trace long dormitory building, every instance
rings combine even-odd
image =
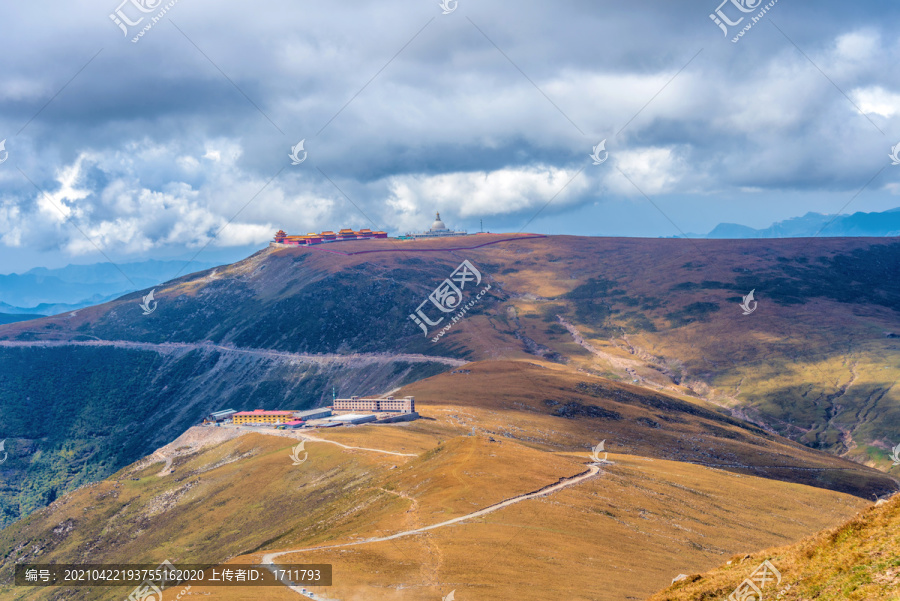
[[[405,397],[401,399],[396,399],[391,396],[384,398],[362,398],[354,396],[349,399],[334,399],[333,411],[341,411],[356,412],[358,411],[375,412],[411,413],[415,412],[415,401],[413,396]]]

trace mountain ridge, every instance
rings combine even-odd
[[[736,223],[721,223],[704,236],[688,236],[712,239],[784,238],[796,238],[817,236],[834,237],[844,237],[851,236],[868,237],[872,236],[893,237],[900,235],[900,207],[880,212],[858,212],[851,214],[823,214],[815,212],[809,212],[804,215],[776,222],[767,227],[758,229]]]
[[[214,267],[215,263],[151,260],[116,264],[109,262],[81,265],[71,264],[61,268],[50,268],[36,267],[22,273],[0,274],[0,312],[8,313],[53,315],[103,303],[134,291],[158,285],[169,279],[190,264],[194,270],[202,270]]]
[[[66,390],[77,411],[103,410],[108,419],[68,435],[84,471],[72,474],[59,439],[44,449],[42,463],[30,465],[27,451],[45,444],[24,434],[16,419],[5,419],[17,485],[29,482],[22,507],[6,505],[7,519],[29,512],[74,485],[98,477],[175,438],[189,424],[225,404],[243,408],[304,408],[327,403],[335,386],[341,394],[375,394],[454,368],[444,360],[542,360],[695,403],[709,401],[717,412],[751,420],[764,431],[890,471],[891,436],[900,427],[895,386],[900,344],[883,332],[899,331],[900,285],[889,276],[900,260],[900,244],[884,239],[840,238],[741,242],[552,237],[505,241],[501,235],[479,235],[480,241],[499,243],[460,251],[460,240],[343,242],[331,246],[343,255],[310,248],[266,248],[237,263],[187,275],[155,288],[154,308],[147,316],[141,306],[145,290],[75,312],[0,327],[0,341],[30,344],[0,346],[0,357],[23,374],[14,379],[0,377],[0,418],[15,415],[22,398],[50,413],[61,410],[61,401],[46,391],[46,367],[55,361],[95,373],[88,387],[76,370],[49,380]],[[477,269],[490,289],[436,344],[409,317],[465,260]],[[393,354],[433,357],[429,363],[390,361],[369,367],[320,367],[273,358],[277,353],[339,356]],[[131,402],[151,425],[147,440],[133,441],[132,414],[120,408]],[[753,288],[760,307],[750,316],[742,315],[739,302]],[[91,341],[148,345],[144,350],[82,344]],[[152,345],[196,345],[173,354],[159,354]],[[561,402],[557,410],[578,415],[585,404]],[[41,349],[40,341],[77,342]],[[647,415],[649,429],[666,423]]]

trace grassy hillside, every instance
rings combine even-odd
[[[472,431],[460,418],[478,410],[501,421],[506,417],[501,404],[479,410],[465,406],[425,404],[422,421],[393,426],[362,426],[315,434],[348,446],[412,454],[408,457],[337,446],[324,441],[307,441],[308,461],[294,467],[288,453],[295,439],[255,433],[229,439],[231,431],[220,428],[194,429],[152,457],[124,469],[102,482],[85,486],[0,532],[0,597],[12,600],[65,599],[122,599],[126,589],[26,589],[8,585],[15,562],[188,562],[259,561],[266,552],[354,542],[443,522],[582,473],[590,459],[584,450],[551,450],[541,439],[594,440],[603,433],[601,417],[575,421],[546,415],[522,422],[521,441]],[[400,539],[284,556],[278,560],[333,563],[335,586],[315,591],[344,601],[360,599],[435,600],[455,589],[457,598],[610,600],[652,593],[679,572],[707,570],[742,549],[790,543],[851,516],[869,503],[855,496],[792,483],[737,474],[703,466],[614,452],[598,476],[550,495],[526,501],[471,520]],[[194,589],[190,593],[216,599],[296,599],[297,595],[285,589]],[[546,420],[559,420],[549,433]]]
[[[686,392],[709,399],[776,432],[808,445],[888,468],[887,451],[900,428],[900,392],[894,384],[900,379],[900,321],[895,273],[900,266],[900,245],[894,242],[785,240],[777,241],[700,241],[676,246],[665,241],[634,241],[609,243],[594,271],[582,266],[585,256],[552,255],[558,262],[553,268],[511,273],[501,280],[503,290],[531,287],[536,299],[525,295],[512,299],[512,308],[493,322],[498,331],[534,341],[534,346],[562,354],[585,369],[612,377],[636,379],[642,385]],[[753,289],[759,306],[751,315],[743,315],[738,302]],[[594,352],[576,343],[563,322],[572,323]],[[569,245],[584,252],[591,246],[578,240]],[[566,270],[573,262],[584,270]]]
[[[376,240],[341,243],[324,248],[266,249],[239,263],[184,277],[156,289],[157,309],[146,317],[138,305],[143,292],[71,314],[0,326],[0,341],[89,340],[129,340],[155,343],[207,341],[242,348],[318,353],[421,353],[470,359],[539,359],[681,397],[705,400],[769,432],[900,475],[886,457],[900,430],[900,304],[900,286],[894,277],[900,264],[900,244],[889,239],[673,240],[543,237],[509,241],[496,234],[450,240],[408,241]],[[439,343],[434,343],[407,317],[463,259],[473,262],[493,288]],[[257,405],[269,408],[301,395],[322,398],[333,381],[357,382],[358,373],[337,368],[330,380],[311,372],[301,383],[295,371],[237,370],[225,400],[249,393]],[[171,429],[167,413],[158,426],[171,441],[188,412],[218,405],[203,388],[207,372],[201,367],[168,382],[155,379],[163,404],[180,416]],[[119,404],[118,376],[92,378],[81,368],[67,385],[89,388],[95,397]],[[423,371],[365,379],[364,385],[345,388],[375,392],[436,371]],[[19,380],[8,383],[0,403],[10,408],[30,394],[29,383]],[[759,306],[751,315],[743,315],[738,303],[753,288]],[[74,394],[68,409],[77,414],[86,410],[88,399]],[[648,415],[647,433],[669,429],[669,423]],[[136,458],[123,455],[103,469],[110,470]],[[18,365],[14,349],[0,358]],[[486,245],[457,251],[460,245]],[[685,441],[670,442],[676,451]],[[66,360],[81,362],[79,353]]]
[[[895,601],[900,598],[900,495],[895,495],[893,499],[878,507],[871,507],[840,526],[828,529],[793,545],[771,548],[761,552],[734,556],[726,564],[713,571],[691,575],[686,579],[650,597],[647,601],[697,601],[725,598],[759,565],[768,559],[779,571],[782,579],[769,584],[763,592],[767,599],[771,593],[784,601],[802,601],[810,598],[825,601]]]
[[[879,471],[808,448],[727,415],[713,405],[693,399],[677,397],[584,374],[552,363],[491,361],[472,364],[404,387],[400,393],[414,395],[418,406],[450,406],[451,418],[461,427],[553,451],[588,451],[603,438],[608,451],[704,465],[729,471],[822,487],[872,499],[898,489],[897,480]]]

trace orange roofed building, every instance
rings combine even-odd
[[[233,424],[264,424],[287,423],[295,420],[294,411],[269,411],[258,409],[253,411],[241,412],[235,413],[232,417]]]
[[[366,228],[359,231],[355,231],[351,229],[342,229],[337,233],[330,231],[324,231],[318,234],[314,233],[310,233],[306,235],[288,235],[283,230],[279,230],[275,235],[273,244],[278,245],[310,245],[347,240],[358,240],[382,238],[388,238],[387,232],[381,231],[373,231]]]

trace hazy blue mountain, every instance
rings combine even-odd
[[[21,274],[0,275],[0,310],[7,313],[52,315],[107,301],[137,290],[141,290],[158,285],[173,278],[181,271],[188,273],[207,269],[217,264],[202,262],[195,262],[185,266],[186,261],[168,261],[148,260],[115,265],[109,262],[86,265],[70,265],[58,269],[35,268]]]
[[[192,262],[186,265],[186,261],[171,260],[167,261],[151,260],[146,261],[116,264],[107,262],[87,265],[69,265],[63,268],[51,269],[40,267],[27,271],[22,275],[47,276],[55,277],[65,282],[88,284],[119,283],[123,282],[128,283],[125,275],[136,283],[140,280],[151,281],[157,284],[174,278],[176,274],[182,275],[208,269],[221,263]]]
[[[45,316],[41,314],[12,314],[0,312],[0,325],[4,324],[13,323],[35,319]]]
[[[107,296],[95,295],[76,303],[42,303],[32,307],[22,307],[0,302],[0,312],[7,314],[16,314],[34,316],[42,316],[57,315],[63,313],[80,309],[88,306],[100,304],[118,298],[125,293],[118,293]]]
[[[0,275],[0,302],[23,308],[32,308],[40,304],[57,303],[74,304],[121,294],[156,284],[159,281],[146,278],[132,278],[133,284],[123,278],[121,282],[104,282],[84,283],[65,281],[57,277],[28,274],[12,274],[10,275]]]
[[[849,215],[827,215],[811,212],[801,217],[793,218],[775,223],[765,229],[756,229],[743,225],[728,223],[720,224],[704,237],[717,239],[754,238],[777,238],[823,236],[838,237],[879,237],[900,235],[900,207],[888,211],[867,213],[859,212]]]

